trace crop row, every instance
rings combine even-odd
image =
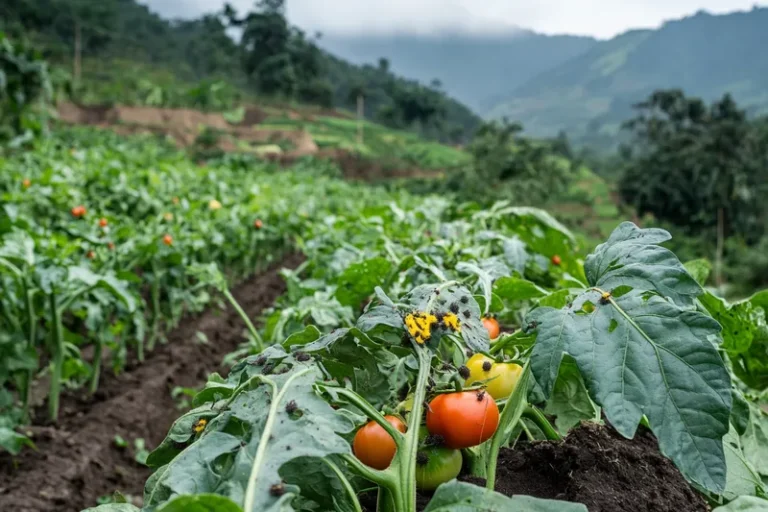
[[[699,260],[684,265],[662,245],[670,237],[665,231],[621,223],[607,241],[581,260],[571,234],[546,212],[499,203],[488,210],[435,197],[401,197],[398,202],[375,191],[356,207],[325,214],[300,226],[295,244],[308,258],[298,270],[282,272],[289,288],[267,317],[262,333],[232,357],[239,359],[225,379],[215,373],[146,461],[155,471],[146,484],[143,511],[171,511],[194,507],[230,511],[313,510],[364,510],[359,494],[373,490],[377,510],[415,511],[418,492],[431,499],[425,510],[585,510],[583,505],[517,496],[509,497],[493,492],[499,451],[522,440],[559,440],[582,421],[607,421],[622,435],[631,439],[641,424],[655,433],[661,452],[672,460],[691,485],[724,511],[765,495],[767,419],[759,407],[768,330],[764,321],[765,292],[737,304],[728,304],[702,288],[709,267]],[[217,266],[209,265],[195,270],[224,294],[228,291]],[[486,480],[486,489],[454,480],[461,471]],[[98,511],[135,510],[128,504],[109,504]]]

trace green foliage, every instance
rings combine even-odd
[[[720,325],[709,316],[686,309],[702,291],[671,252],[657,245],[669,238],[668,233],[658,230],[640,230],[630,223],[624,223],[586,259],[585,272],[591,287],[579,294],[572,304],[562,309],[538,308],[525,319],[537,328],[538,336],[531,359],[531,369],[548,397],[557,379],[562,356],[565,352],[574,358],[596,403],[601,406],[608,420],[624,437],[633,437],[643,415],[647,418],[663,452],[672,459],[686,476],[712,492],[721,493],[726,485],[726,467],[722,439],[727,432],[731,407],[730,378],[721,358],[711,342],[719,338]]]
[[[0,145],[18,146],[33,139],[47,129],[46,121],[50,115],[48,111],[53,92],[47,66],[40,53],[23,40],[14,42],[0,31]]]
[[[467,483],[454,481],[440,486],[424,512],[471,512],[477,510],[502,510],[512,512],[583,512],[587,510],[584,505],[559,501],[538,499],[527,496],[517,496],[510,498],[486,489],[482,489]]]
[[[662,220],[672,222],[691,233],[713,237],[718,223],[718,212],[723,212],[725,236],[737,234],[753,241],[765,233],[768,213],[762,200],[768,181],[768,139],[735,103],[728,94],[708,108],[701,99],[688,98],[679,90],[655,91],[646,101],[637,105],[639,115],[626,124],[635,137],[631,148],[625,151],[626,163],[620,186],[624,200],[635,206],[640,214],[649,213]]]
[[[550,198],[560,196],[573,178],[574,170],[572,162],[559,156],[553,147],[545,142],[535,141],[519,135],[523,128],[519,125],[493,122],[483,125],[478,131],[468,148],[472,158],[472,163],[450,174],[445,184],[447,190],[456,191],[461,198],[486,203],[500,197],[519,204],[540,205]]]

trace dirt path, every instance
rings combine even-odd
[[[56,427],[31,427],[38,451],[27,450],[14,459],[0,454],[0,510],[19,512],[78,512],[87,507],[95,506],[97,498],[119,490],[128,495],[142,496],[144,482],[151,471],[134,461],[133,440],[143,437],[149,449],[158,445],[180,413],[170,391],[177,386],[188,387],[204,384],[210,372],[226,370],[219,365],[224,356],[233,351],[243,339],[244,326],[237,314],[230,308],[225,311],[210,309],[201,315],[184,322],[168,336],[169,343],[157,348],[143,364],[129,368],[121,376],[105,375],[97,396],[86,399],[72,395],[63,397],[61,419]],[[302,258],[293,254],[264,273],[247,280],[232,292],[252,319],[265,309],[286,289],[278,271],[284,267],[296,268]],[[129,442],[129,448],[119,448],[114,441],[117,434]],[[198,331],[204,333],[209,341],[203,344],[197,336]]]

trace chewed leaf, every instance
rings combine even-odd
[[[655,291],[680,306],[692,306],[696,297],[704,291],[671,251],[659,245],[671,238],[667,231],[660,229],[641,229],[630,222],[624,222],[615,230],[607,241],[596,248],[594,252],[587,257],[584,269],[590,285],[606,290],[610,290],[623,285],[645,291]]]
[[[262,512],[286,510],[298,490],[295,486],[284,484],[279,473],[282,466],[298,457],[321,457],[336,453],[352,453],[349,444],[341,435],[351,431],[354,424],[315,393],[315,383],[323,378],[320,369],[312,363],[301,363],[279,350],[267,350],[265,359],[255,359],[233,369],[237,381],[243,381],[225,404],[207,403],[208,410],[215,415],[195,441],[152,475],[145,488],[145,507],[170,506],[174,497],[212,493],[229,499],[220,501],[223,506],[232,502],[244,508],[244,512]]]
[[[537,326],[538,338],[532,354],[531,369],[548,397],[552,391],[564,352],[570,354],[576,362],[593,399],[602,406],[609,421],[624,437],[633,437],[641,417],[646,416],[664,454],[668,455],[687,477],[716,493],[722,492],[725,484],[725,463],[722,438],[728,431],[731,406],[730,378],[721,358],[709,339],[718,336],[720,325],[710,317],[699,312],[683,310],[658,295],[635,290],[605,301],[597,291],[584,292],[568,309],[541,308],[534,310],[526,320]]]
[[[488,332],[482,325],[482,318],[479,306],[469,291],[455,283],[448,282],[435,285],[422,285],[412,290],[403,300],[412,307],[413,312],[435,316],[438,324],[437,332],[453,332],[461,335],[468,347],[474,351],[487,351],[490,343]]]

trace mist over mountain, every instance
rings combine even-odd
[[[440,80],[444,91],[481,113],[490,109],[499,101],[507,97],[514,89],[542,72],[563,64],[587,51],[598,42],[593,38],[573,36],[548,36],[525,30],[520,30],[508,34],[482,37],[468,34],[342,36],[329,34],[322,37],[320,45],[336,55],[358,64],[377,62],[382,57],[389,59],[392,69],[397,73],[427,84],[436,79]]]

